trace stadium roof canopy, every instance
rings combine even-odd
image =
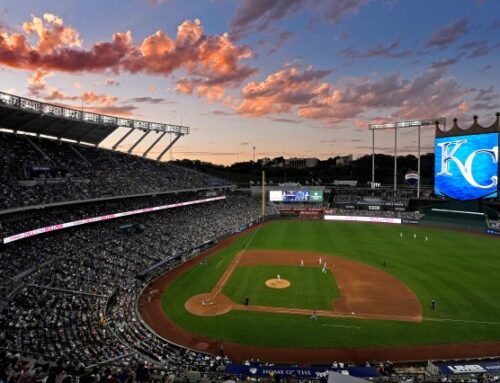
[[[0,92],[0,128],[33,133],[39,135],[49,136],[97,145],[101,142],[118,128],[123,127],[130,128],[129,133],[137,129],[145,132],[141,139],[151,132],[161,133],[162,137],[168,133],[176,135],[176,138],[189,134],[189,128],[185,126],[152,122],[116,117],[94,113],[41,102],[34,100]]]

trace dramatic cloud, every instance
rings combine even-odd
[[[95,113],[115,116],[126,117],[132,117],[137,108],[132,105],[125,105],[121,106],[115,106],[93,107],[85,107],[85,110],[91,112]]]
[[[247,46],[234,44],[227,34],[206,36],[199,20],[187,20],[179,26],[174,39],[161,30],[145,38],[140,45],[134,45],[131,32],[115,33],[110,42],[97,42],[87,49],[83,48],[78,32],[72,28],[65,26],[62,19],[50,14],[46,14],[41,18],[33,17],[32,20],[23,24],[23,34],[4,31],[0,33],[0,64],[17,69],[71,72],[114,72],[145,73],[150,75],[167,76],[178,70],[182,70],[190,76],[185,80],[191,88],[191,92],[211,98],[215,97],[207,87],[216,86],[218,95],[223,94],[226,87],[236,86],[257,70],[241,64],[241,61],[252,57],[253,51]],[[36,44],[32,46],[32,40],[37,40]]]
[[[166,2],[166,0],[147,0],[147,4],[154,7],[154,6],[158,6]]]
[[[475,110],[483,110],[492,112],[496,112],[500,109],[498,105],[499,105],[500,95],[494,92],[494,85],[492,85],[485,89],[479,89],[474,99],[474,103],[471,107]]]
[[[147,97],[139,97],[130,99],[129,102],[136,103],[140,103],[159,104],[173,104],[174,102],[166,100],[167,99],[161,98],[156,98],[145,96]]]
[[[340,22],[342,18],[350,14],[356,14],[361,7],[368,3],[369,0],[245,0],[231,23],[231,35],[237,39],[241,39],[253,32],[266,30],[276,22],[281,19],[294,14],[306,5],[327,21],[336,24]]]
[[[497,49],[500,45],[500,43],[490,45],[487,40],[479,40],[477,41],[473,41],[463,44],[458,47],[461,54],[465,55],[469,58],[476,58],[484,56]]]
[[[283,18],[288,15],[295,13],[306,1],[304,0],[245,0],[231,23],[231,34],[238,39],[243,37],[253,30],[264,30],[275,21]]]
[[[286,67],[280,71],[268,76],[262,83],[252,82],[246,85],[242,90],[243,100],[237,107],[237,112],[241,114],[253,116],[261,116],[269,114],[273,114],[286,113],[291,111],[293,107],[299,106],[307,104],[313,99],[328,90],[328,85],[320,81],[332,71],[307,69],[301,73],[300,69],[296,66],[291,65]]]
[[[118,97],[112,95],[106,94],[98,94],[92,91],[88,92],[84,92],[80,95],[75,95],[71,96],[67,95],[62,91],[57,89],[53,89],[47,94],[42,97],[48,101],[75,101],[83,102],[84,105],[88,104],[103,107],[111,107],[114,103],[118,101]]]
[[[280,49],[283,45],[284,44],[291,39],[294,35],[293,33],[286,31],[281,31],[277,36],[276,40],[272,42],[273,46],[270,50],[269,48],[268,54],[271,54],[275,52]]]
[[[360,8],[368,2],[368,0],[330,0],[326,5],[326,9],[324,15],[326,19],[335,23],[335,24],[339,23],[344,16],[348,14],[356,14]]]
[[[53,73],[51,72],[40,69],[35,71],[28,79],[28,88],[30,95],[37,97],[44,92],[47,88],[47,84],[45,80],[47,78],[53,76]]]
[[[401,51],[397,51],[400,45],[400,37],[391,43],[386,46],[379,44],[369,49],[365,52],[361,52],[353,47],[349,47],[341,50],[338,53],[342,56],[350,60],[362,58],[382,57],[393,58],[399,58],[411,56],[413,54],[410,50]]]
[[[235,113],[225,111],[223,110],[214,110],[213,112],[212,110],[212,115],[219,116],[233,116],[234,114]]]
[[[125,117],[131,117],[138,107],[129,104],[125,105],[116,105],[119,99],[115,96],[107,94],[98,94],[92,91],[83,93],[79,95],[68,95],[59,89],[46,90],[46,92],[40,96],[45,100],[54,104],[77,109],[83,108],[85,111],[109,115]]]
[[[72,28],[64,26],[62,19],[52,14],[45,13],[42,18],[35,17],[33,16],[31,21],[23,23],[23,30],[28,36],[35,35],[38,37],[38,43],[37,50],[42,54],[51,54],[58,48],[61,46],[72,47],[81,47],[81,41],[78,32]]]
[[[430,38],[427,42],[427,46],[432,47],[446,47],[451,44],[458,40],[461,36],[465,35],[468,31],[468,19],[464,17],[456,22],[434,32]]]
[[[435,61],[431,64],[431,68],[435,69],[446,68],[458,62],[458,59],[440,59],[442,60]]]
[[[94,81],[93,84],[95,86],[103,86],[101,85],[110,86],[119,86],[120,84],[120,82],[110,78],[107,79]]]
[[[459,112],[465,113],[470,111],[470,104],[465,101],[463,101],[463,102],[459,104],[458,108],[457,108]]]
[[[472,90],[461,86],[453,77],[445,77],[446,67],[430,68],[420,76],[412,80],[403,79],[399,72],[392,73],[375,81],[364,78],[350,78],[338,80],[338,86],[323,81],[329,71],[319,71],[308,68],[302,72],[297,66],[289,66],[269,76],[260,83],[252,82],[245,86],[242,92],[242,98],[235,108],[237,113],[254,117],[282,114],[295,114],[304,119],[315,119],[330,124],[334,124],[349,120],[356,124],[356,119],[366,125],[362,118],[363,112],[392,111],[400,118],[436,118],[455,110],[462,102],[465,95],[470,94]]]

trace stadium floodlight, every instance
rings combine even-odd
[[[397,190],[397,157],[398,153],[397,138],[397,130],[403,128],[411,128],[415,127],[418,128],[418,166],[417,172],[419,176],[417,183],[417,198],[420,198],[420,166],[421,144],[421,126],[435,126],[441,124],[446,126],[446,118],[436,118],[438,119],[413,120],[401,121],[379,124],[369,124],[369,128],[372,132],[372,183],[375,183],[375,130],[394,129],[394,184],[393,188],[395,193]]]

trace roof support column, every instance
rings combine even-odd
[[[132,128],[126,133],[126,134],[113,145],[112,150],[116,150],[116,149],[132,132],[136,129]]]
[[[146,157],[150,150],[164,137],[167,132],[166,131],[162,133],[151,145],[143,154],[143,155],[141,156]]]
[[[145,130],[143,135],[131,146],[127,152],[129,155],[133,150],[151,131],[149,130]]]
[[[166,152],[179,140],[182,135],[180,134],[178,134],[174,139],[161,153],[156,159],[157,161],[161,160],[161,159]]]

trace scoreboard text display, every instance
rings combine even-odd
[[[484,133],[480,134],[435,138],[435,194],[459,200],[469,200],[496,197],[498,188],[498,153],[499,133]]]
[[[323,191],[312,191],[304,189],[305,190],[271,190],[269,196],[270,194],[270,201],[273,202],[323,202]]]

